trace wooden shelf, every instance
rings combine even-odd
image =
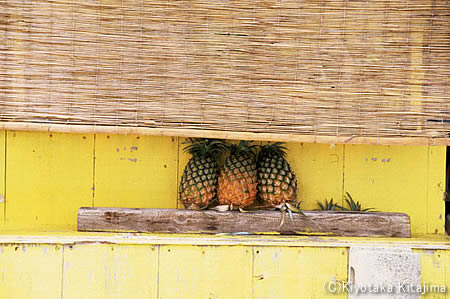
[[[223,233],[268,233],[291,234],[348,236],[357,236],[364,237],[369,236],[410,237],[411,228],[409,215],[403,213],[353,212],[313,211],[304,211],[305,215],[293,214],[292,220],[286,213],[283,220],[282,212],[276,211],[262,211],[243,213],[235,211],[221,212],[207,210],[203,211],[198,211],[175,209],[141,209],[119,208],[80,208],[78,215],[78,231],[117,232],[148,232],[171,233],[208,233],[212,234]]]

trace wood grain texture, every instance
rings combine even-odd
[[[306,1],[230,1],[108,0],[94,1],[2,0],[0,15],[0,90],[4,92],[0,101],[0,122],[10,122],[82,125],[100,125],[155,128],[163,130],[184,129],[276,133],[308,136],[361,137],[381,138],[398,137],[426,139],[431,142],[436,136],[448,140],[449,100],[448,78],[450,53],[447,39],[450,32],[449,5],[445,0],[409,1]]]
[[[450,138],[405,137],[375,137],[359,136],[355,135],[351,136],[342,136],[324,135],[320,136],[303,134],[288,134],[234,131],[227,131],[216,129],[211,130],[187,129],[178,127],[173,129],[165,128],[119,126],[105,125],[78,125],[56,124],[28,123],[14,122],[0,122],[0,130],[30,131],[38,131],[66,133],[78,133],[86,134],[91,133],[95,134],[99,133],[110,134],[131,134],[161,136],[189,137],[204,138],[213,138],[243,140],[276,141],[289,142],[321,143],[334,144],[361,144],[384,145],[405,145],[409,146],[418,145],[443,146],[450,145]]]
[[[400,213],[368,213],[344,212],[305,211],[305,216],[294,213],[292,221],[287,214],[282,225],[282,213],[277,211],[261,211],[248,213],[232,212],[200,211],[160,209],[96,208],[80,208],[78,215],[78,231],[100,231],[121,232],[128,231],[149,232],[182,233],[198,232],[203,233],[227,233],[246,232],[251,233],[274,232],[285,234],[305,233],[310,234],[314,233],[347,236],[377,236],[410,237],[410,220],[408,215]]]

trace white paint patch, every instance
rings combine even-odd
[[[413,253],[410,248],[404,248],[382,247],[375,248],[371,247],[351,247],[349,255],[349,282],[357,286],[394,286],[396,292],[372,293],[368,293],[360,294],[350,293],[348,298],[359,298],[398,299],[402,298],[415,299],[419,299],[421,294],[404,292],[405,288],[411,285],[420,286],[421,280],[421,262],[419,253]]]
[[[3,195],[1,193],[0,195],[0,203],[5,201],[5,199]]]

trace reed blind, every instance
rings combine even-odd
[[[257,139],[262,136],[287,140],[291,137],[296,140],[366,140],[440,140],[444,144],[449,144],[450,100],[449,84],[450,66],[450,5],[448,0],[267,0],[198,0],[186,1],[164,0],[45,0],[0,0],[0,128],[52,128],[104,128],[147,128],[161,134],[183,132],[190,132],[196,136],[221,136],[234,133]]]

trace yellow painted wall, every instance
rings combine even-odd
[[[0,226],[3,222],[5,213],[5,196],[6,198],[5,189],[5,157],[6,151],[5,153],[6,147],[6,132],[1,130],[0,131]]]
[[[76,226],[76,211],[81,206],[99,206],[177,208],[177,194],[179,180],[189,156],[183,152],[183,138],[149,136],[101,134],[78,134],[8,131],[6,135],[0,131],[0,191],[5,194],[5,202],[0,204],[0,222],[4,214],[6,219],[0,229],[74,230]],[[366,207],[372,207],[379,211],[406,212],[411,216],[413,233],[444,233],[444,204],[442,200],[445,182],[445,147],[409,146],[343,145],[288,143],[288,158],[299,180],[299,199],[304,209],[318,209],[317,202],[332,198],[343,204],[343,195],[348,192]]]
[[[77,212],[80,206],[92,206],[93,196],[93,156],[94,136],[90,134],[76,134],[12,131],[7,132],[6,179],[6,224],[20,227],[50,229],[76,229],[76,220]]]
[[[347,281],[347,270],[348,252],[347,248],[299,247],[258,247],[254,247],[254,298],[332,298],[347,298],[346,294],[333,294],[326,292],[325,283],[332,281]]]
[[[344,145],[315,144],[299,143],[288,143],[288,159],[298,179],[298,199],[302,201],[302,208],[306,210],[311,210],[318,209],[317,200],[322,202],[326,199],[329,200],[333,198],[335,202],[341,202],[342,198],[343,190]]]
[[[64,246],[64,256],[63,260],[64,266],[62,280],[62,294],[61,298],[72,298],[76,299],[83,298],[157,298],[158,284],[158,246],[130,245],[98,244],[85,244],[83,245],[74,245]]]
[[[450,279],[450,264],[448,264],[447,257],[450,253],[450,250],[438,250],[427,249],[423,250],[414,250],[421,254],[421,264],[422,268],[421,275],[421,281],[422,285],[429,284],[442,285],[446,285],[450,287],[449,283]],[[441,299],[450,298],[450,294],[447,294],[447,298],[445,294],[433,293],[426,296],[427,299]]]
[[[120,135],[98,134],[95,138],[95,187],[94,206],[105,207],[155,208],[177,208],[177,191],[178,153],[178,138],[130,135]]]
[[[84,241],[71,243],[63,240],[65,236],[60,236],[48,244],[30,242],[21,244],[0,241],[0,298],[28,299],[77,298],[95,299],[106,298],[311,298],[348,298],[346,293],[331,294],[327,292],[325,287],[327,282],[346,282],[348,278],[348,253],[350,244],[339,246],[331,246],[324,244],[308,244],[311,240],[297,241],[298,245],[292,246],[292,240],[279,240],[277,246],[264,246],[264,240],[255,240],[253,244],[228,246],[226,240],[217,240],[222,245],[194,245],[202,239],[192,240],[192,244],[164,244],[164,237],[160,237],[159,244],[146,243],[132,244],[102,242],[94,243]],[[425,243],[416,239],[409,244],[415,252],[420,253],[422,266],[421,277],[422,283],[450,286],[450,250],[444,245],[445,241]],[[374,239],[364,238],[359,244],[382,246]],[[450,298],[448,294],[429,294],[424,298]],[[233,241],[240,241],[236,236]]]
[[[52,245],[42,244],[16,244],[0,244],[0,297],[5,299],[20,298],[46,298],[50,299],[57,298],[61,298],[62,274],[62,267],[63,261],[62,246],[53,244]]]
[[[244,299],[251,298],[252,282],[252,247],[236,246],[185,246],[176,245],[172,246],[160,246],[159,265],[159,298],[240,298]]]

